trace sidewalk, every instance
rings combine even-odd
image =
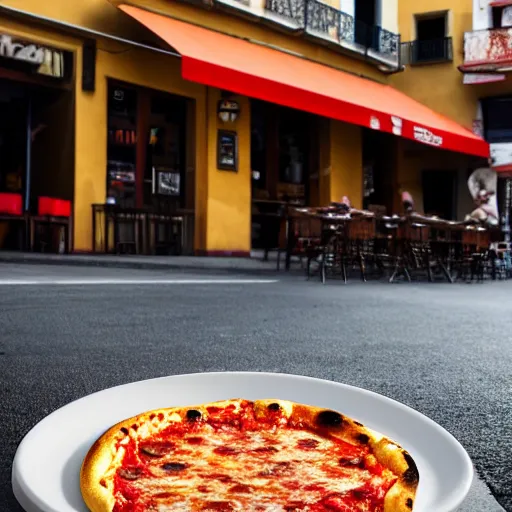
[[[32,253],[0,251],[0,263],[53,265],[88,266],[119,268],[124,268],[150,270],[207,271],[219,272],[266,273],[276,273],[276,254],[269,254],[269,261],[263,261],[263,253],[255,252],[251,258],[182,256],[145,256],[123,255],[80,255],[76,254],[68,255],[41,253]],[[284,258],[282,256],[281,271],[284,272]],[[292,268],[301,268],[296,263]]]

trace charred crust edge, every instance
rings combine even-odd
[[[342,415],[338,412],[326,409],[321,411],[317,414],[316,421],[317,424],[322,427],[340,427],[343,425],[344,419]]]
[[[278,412],[281,408],[280,404],[276,402],[272,402],[274,403],[271,403],[267,406],[268,410],[274,412]]]
[[[361,433],[357,435],[356,438],[358,442],[364,445],[366,445],[370,442],[370,438],[367,434]]]
[[[418,484],[419,480],[419,473],[416,464],[410,454],[403,450],[403,456],[409,468],[403,473],[403,479],[405,483],[412,486]]]
[[[202,418],[202,414],[199,410],[195,409],[188,409],[186,413],[186,417],[188,421],[198,421]]]
[[[412,510],[413,506],[414,503],[412,498],[408,498],[406,501],[406,507]]]

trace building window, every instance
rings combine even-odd
[[[485,139],[490,143],[508,143],[512,142],[512,97],[503,97],[499,98],[489,98],[482,101],[483,115],[484,119]]]
[[[378,32],[375,28],[378,23],[378,18],[380,11],[380,0],[356,0],[354,16],[355,20],[355,42],[366,47],[371,48],[376,48]]]
[[[512,6],[492,6],[492,28],[512,28]]]
[[[421,64],[443,62],[451,61],[453,57],[452,44],[452,40],[448,35],[448,12],[427,13],[416,16],[416,39],[411,46],[411,64]]]

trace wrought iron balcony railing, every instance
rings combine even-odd
[[[497,28],[480,30],[465,33],[464,38],[464,68],[473,68],[484,70],[498,70],[502,67],[510,67],[512,64],[512,28]]]
[[[311,35],[330,40],[344,46],[348,46],[363,50],[365,54],[370,55],[376,58],[381,58],[399,67],[400,63],[400,36],[377,26],[370,26],[359,21],[344,12],[318,0],[266,0],[265,10],[299,29],[303,29]]]
[[[402,63],[414,65],[439,63],[446,62],[451,62],[453,59],[453,42],[451,37],[445,37],[445,38],[429,40],[418,40],[402,43]]]
[[[305,18],[305,0],[266,0],[265,9],[287,20],[296,23],[298,28],[304,28]]]

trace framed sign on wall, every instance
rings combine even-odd
[[[236,132],[223,130],[218,130],[217,151],[217,169],[235,172],[238,172],[238,137]]]

